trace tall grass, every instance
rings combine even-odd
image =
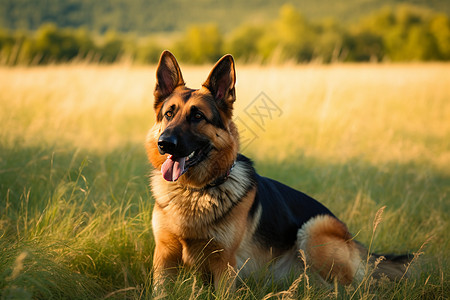
[[[386,282],[377,285],[368,278],[360,285],[346,287],[321,285],[308,270],[284,284],[269,283],[262,278],[238,279],[238,292],[215,291],[188,270],[184,270],[170,289],[169,299],[216,299],[221,298],[268,299],[327,298],[352,299],[391,299],[448,298],[449,276],[450,150],[450,76],[448,64],[418,64],[414,65],[352,65],[268,67],[238,67],[237,97],[235,116],[254,133],[255,140],[242,150],[254,159],[258,172],[284,182],[313,196],[328,206],[347,224],[358,240],[380,253],[417,252],[418,256],[410,269],[411,277],[398,283]],[[151,229],[152,198],[148,188],[149,165],[143,147],[146,131],[153,122],[152,95],[154,84],[154,67],[66,65],[26,68],[0,68],[0,293],[2,298],[73,298],[77,299],[114,298],[142,299],[151,298],[151,264],[154,244]],[[264,118],[264,125],[257,125],[257,116],[246,113],[260,103],[256,99],[262,91],[277,107],[277,113]],[[210,67],[183,67],[185,79],[190,87],[198,87],[208,74]],[[383,214],[374,227],[375,212],[385,206]]]

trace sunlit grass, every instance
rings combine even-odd
[[[269,284],[256,278],[241,283],[236,295],[249,300],[273,297],[316,298],[330,297],[347,298],[444,298],[448,294],[450,207],[450,76],[448,64],[411,65],[313,65],[277,67],[238,66],[237,98],[235,116],[256,135],[254,141],[241,150],[255,160],[258,171],[304,191],[327,205],[345,222],[360,241],[379,252],[416,252],[425,243],[410,278],[399,283],[369,284],[363,286],[326,288],[309,278],[307,273],[299,280],[280,286]],[[152,198],[147,187],[150,167],[146,160],[144,149],[145,134],[153,122],[152,97],[155,67],[69,65],[26,68],[0,68],[0,289],[2,297],[35,298],[149,298],[151,294],[151,267],[153,244],[151,229]],[[171,298],[214,299],[220,294],[205,285],[194,275],[185,270],[173,287]],[[247,113],[262,91],[280,110],[272,115],[260,108],[265,123],[258,125]],[[208,75],[210,67],[183,67],[184,77],[190,87],[198,87]],[[375,214],[382,206],[387,206],[374,236],[372,231]],[[234,297],[225,290],[225,297]]]

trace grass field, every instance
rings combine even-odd
[[[238,67],[237,98],[235,117],[241,129],[244,153],[254,158],[258,172],[300,189],[324,203],[347,224],[358,240],[380,253],[418,253],[410,277],[397,283],[384,282],[376,284],[369,280],[347,287],[321,285],[307,271],[291,285],[279,286],[254,279],[242,282],[234,295],[202,285],[194,273],[184,272],[170,290],[171,299],[211,299],[232,298],[255,299],[447,299],[450,294],[450,220],[450,64],[413,64],[409,65],[313,65],[270,68]],[[143,147],[146,132],[153,122],[152,97],[155,67],[67,65],[26,68],[0,68],[0,299],[64,298],[83,299],[151,299],[151,271],[153,244],[151,225],[152,198],[148,188],[149,165]],[[187,67],[183,69],[188,86],[198,87],[208,74],[210,67]],[[386,205],[381,221],[373,234],[375,213]]]

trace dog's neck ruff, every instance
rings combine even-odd
[[[224,175],[216,179],[210,183],[206,185],[203,189],[207,189],[209,188],[216,187],[226,182],[229,177],[231,173],[231,172],[236,164],[236,161],[234,161],[232,165]]]
[[[200,189],[189,188],[181,185],[176,182],[167,182],[161,175],[160,170],[154,170],[152,178],[152,190],[155,197],[156,203],[163,211],[170,211],[172,216],[176,216],[175,220],[184,226],[205,225],[215,221],[240,202],[245,195],[255,186],[254,175],[254,170],[249,159],[238,158],[234,166],[230,170],[229,175],[220,177],[222,182],[217,181],[215,186],[199,188]]]
[[[227,171],[225,174],[217,178],[211,182],[202,187],[195,187],[183,186],[184,189],[191,191],[206,191],[212,188],[218,187],[225,183],[229,178],[232,171],[236,164],[236,161],[234,161],[232,165]]]

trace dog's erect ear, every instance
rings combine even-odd
[[[207,79],[203,84],[204,87],[208,88],[214,97],[217,102],[221,105],[225,105],[224,109],[226,107],[231,113],[232,105],[236,99],[235,92],[235,84],[236,80],[235,71],[234,60],[232,56],[228,54],[222,57],[216,64],[213,68]]]
[[[178,86],[185,85],[185,83],[182,76],[181,71],[176,59],[172,53],[166,50],[162,54],[157,68],[156,75],[156,86],[154,91],[155,101],[154,107],[157,108],[162,100],[172,93],[174,89]]]

